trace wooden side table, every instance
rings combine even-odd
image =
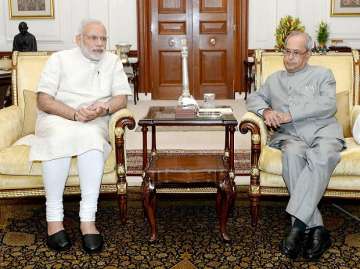
[[[130,83],[132,83],[134,87],[134,102],[135,106],[138,100],[139,100],[138,91],[139,80],[138,75],[138,70],[139,64],[137,58],[129,58],[128,62],[124,63],[123,64],[124,67],[131,67],[131,71],[126,72],[126,74],[128,77],[129,84]]]
[[[233,114],[223,115],[216,118],[212,117],[198,117],[187,119],[181,119],[175,118],[175,107],[163,107],[158,106],[150,108],[147,115],[137,123],[142,126],[143,140],[143,179],[142,188],[143,202],[145,213],[151,227],[150,241],[157,240],[156,209],[156,192],[158,188],[173,186],[185,186],[189,184],[211,185],[217,187],[216,201],[216,205],[220,226],[220,233],[223,240],[227,241],[231,240],[226,231],[226,226],[230,209],[233,205],[236,193],[234,179],[234,134],[237,121]],[[224,136],[225,140],[224,155],[218,156],[182,154],[181,156],[174,154],[161,154],[156,151],[156,126],[224,126]],[[151,127],[151,153],[148,157],[147,146],[147,131]]]

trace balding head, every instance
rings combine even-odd
[[[306,65],[311,55],[311,51],[312,43],[311,37],[306,33],[295,31],[290,33],[286,40],[285,45],[283,62],[286,69],[289,73],[294,73],[299,71],[303,69]]]
[[[304,32],[298,31],[292,31],[287,37],[285,41],[285,47],[287,46],[288,40],[294,37],[298,37],[303,38],[304,42],[304,48],[309,51],[311,50],[313,46],[313,42],[311,36]]]

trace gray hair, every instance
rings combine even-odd
[[[305,32],[297,31],[292,31],[287,37],[285,41],[285,47],[287,44],[288,40],[292,37],[301,35],[305,37],[305,47],[307,51],[311,51],[311,50],[313,47],[313,42],[311,36]]]
[[[105,28],[104,24],[99,20],[90,18],[86,18],[88,19],[83,19],[80,24],[77,34],[79,35],[84,33],[84,29],[85,29],[87,25],[92,24],[97,24],[103,26]]]

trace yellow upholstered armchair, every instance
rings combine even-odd
[[[344,131],[347,147],[341,154],[341,160],[333,173],[324,196],[333,197],[360,199],[360,145],[357,145],[352,137],[352,127],[356,117],[360,114],[359,97],[359,54],[357,50],[350,53],[329,53],[325,55],[313,55],[308,62],[313,65],[319,65],[331,69],[334,74],[336,80],[337,106],[337,112],[336,117],[342,126]],[[251,165],[249,195],[251,203],[251,210],[252,224],[256,225],[258,221],[259,207],[260,196],[267,195],[278,195],[276,196],[288,195],[286,187],[282,177],[282,172],[281,151],[270,147],[266,144],[269,133],[267,128],[262,119],[253,113],[247,112],[242,118],[240,122],[239,128],[242,133],[251,132]],[[274,52],[265,52],[257,49],[256,54],[256,88],[259,89],[261,85],[270,74],[283,68],[282,54]]]
[[[42,196],[45,194],[42,179],[40,162],[29,162],[28,158],[29,154],[29,146],[23,145],[17,145],[16,142],[34,133],[36,117],[36,96],[35,91],[43,67],[49,57],[49,53],[45,52],[14,52],[13,57],[12,84],[12,93],[13,105],[0,110],[0,198],[12,198],[38,196]],[[132,129],[135,127],[135,121],[132,115],[128,109],[123,109],[113,114],[109,122],[109,137],[112,148],[112,152],[105,164],[104,173],[101,186],[101,193],[114,193],[118,195],[121,221],[125,222],[127,214],[126,191],[127,193],[126,170],[126,160],[124,142],[125,128]],[[70,173],[65,190],[65,194],[79,194],[80,192],[76,161],[76,157],[72,159]]]

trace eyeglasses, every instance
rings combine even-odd
[[[105,36],[101,36],[91,35],[83,34],[83,36],[84,36],[93,42],[95,42],[99,40],[102,42],[107,42],[107,37]]]
[[[287,56],[288,57],[292,55],[295,59],[296,58],[304,55],[309,51],[307,50],[303,52],[301,52],[297,50],[284,49],[282,52],[283,52],[284,56]]]

